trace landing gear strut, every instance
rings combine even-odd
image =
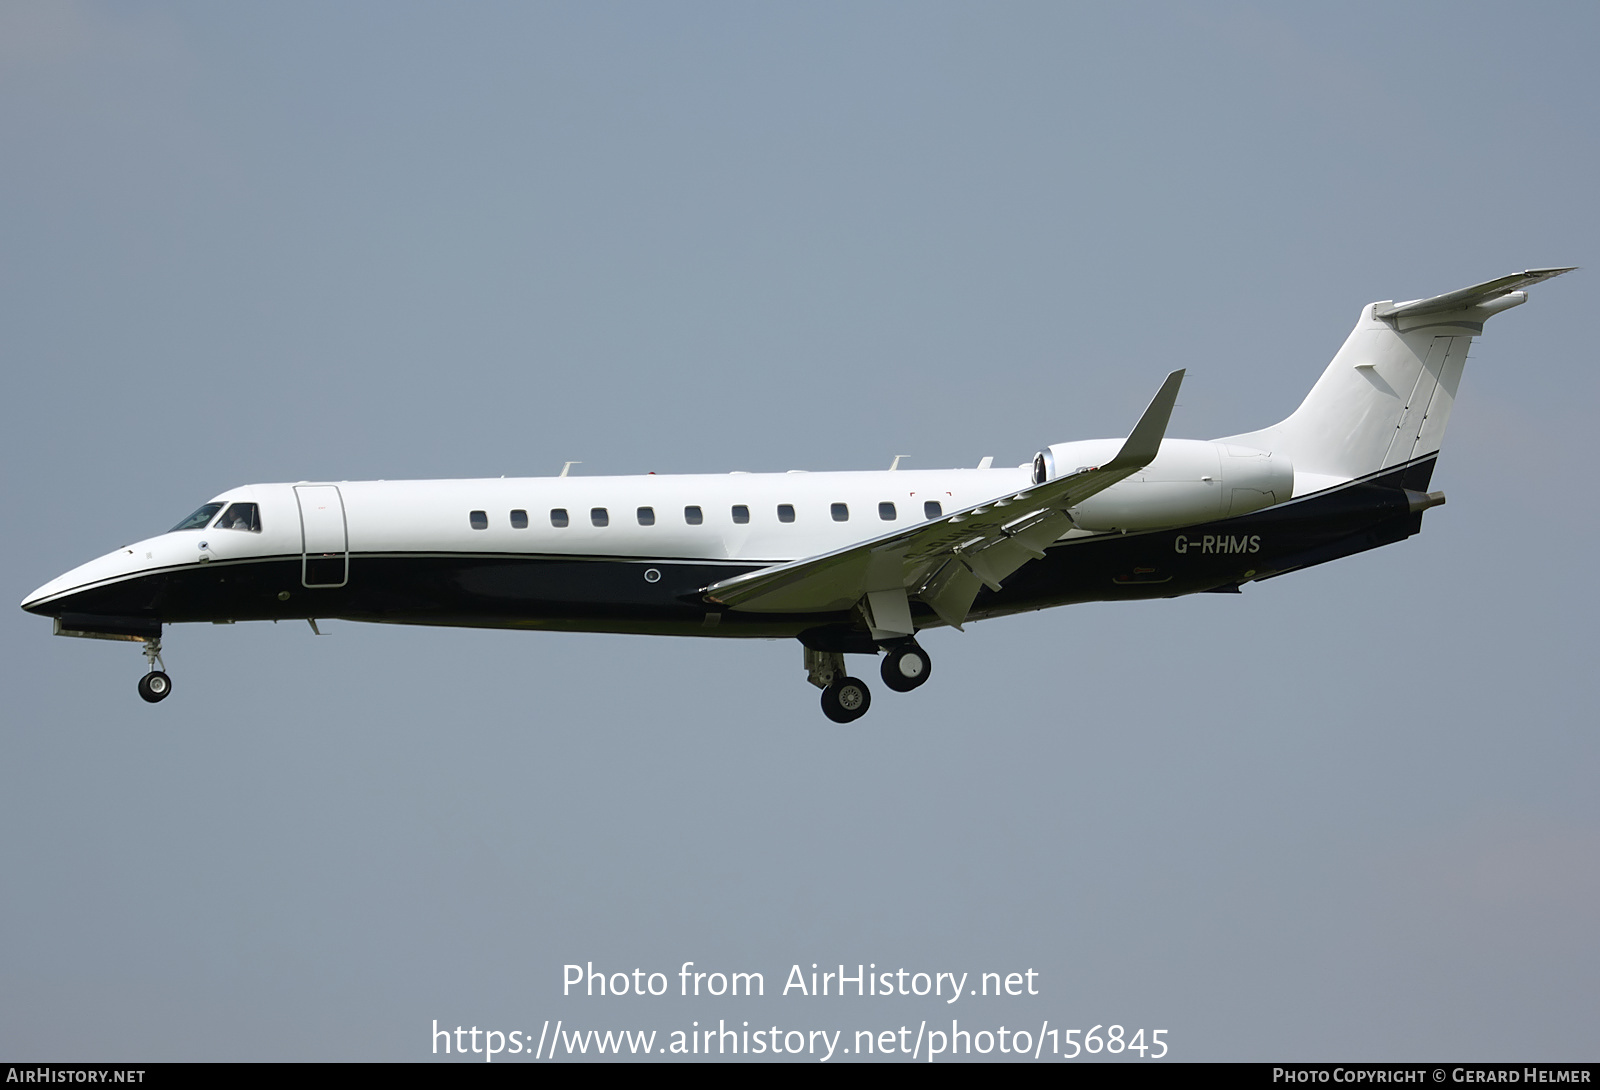
[[[161,658],[161,642],[159,636],[144,641],[144,653],[150,671],[138,682],[138,691],[141,698],[150,703],[158,703],[171,693],[171,682],[169,677],[164,671],[164,663]],[[157,670],[158,665],[163,668]]]

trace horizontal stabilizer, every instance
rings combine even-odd
[[[1463,309],[1488,303],[1508,294],[1574,270],[1577,267],[1528,270],[1430,298],[1392,304],[1374,311],[1376,318],[1385,319]]]

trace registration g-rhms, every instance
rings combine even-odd
[[[1222,592],[1406,538],[1420,531],[1422,512],[1445,501],[1429,484],[1472,340],[1491,316],[1527,301],[1524,289],[1570,269],[1525,271],[1424,300],[1372,303],[1297,410],[1271,427],[1209,441],[1164,438],[1184,371],[1171,372],[1127,438],[1058,442],[1020,467],[881,471],[255,484],[224,491],[166,533],[126,546],[56,577],[26,597],[23,609],[53,619],[56,634],[142,642],[149,666],[138,692],[152,703],[172,692],[160,653],[164,624],[339,618],[389,623],[690,636],[796,638],[827,717],[849,723],[869,710],[871,690],[847,670],[845,654],[879,655],[887,688],[906,693],[929,681],[932,661],[918,639],[922,631],[1070,603]]]

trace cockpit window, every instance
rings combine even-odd
[[[172,528],[171,532],[194,529],[203,529],[209,524],[211,519],[224,507],[221,503],[213,502],[202,506],[192,514]]]
[[[257,503],[233,503],[217,522],[215,528],[260,532],[260,523]]]

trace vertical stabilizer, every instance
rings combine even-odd
[[[1220,440],[1289,456],[1295,468],[1297,495],[1438,453],[1471,343],[1491,315],[1526,302],[1525,287],[1571,270],[1540,268],[1431,298],[1400,303],[1385,301],[1365,306],[1357,325],[1298,409],[1284,421],[1265,429]]]

